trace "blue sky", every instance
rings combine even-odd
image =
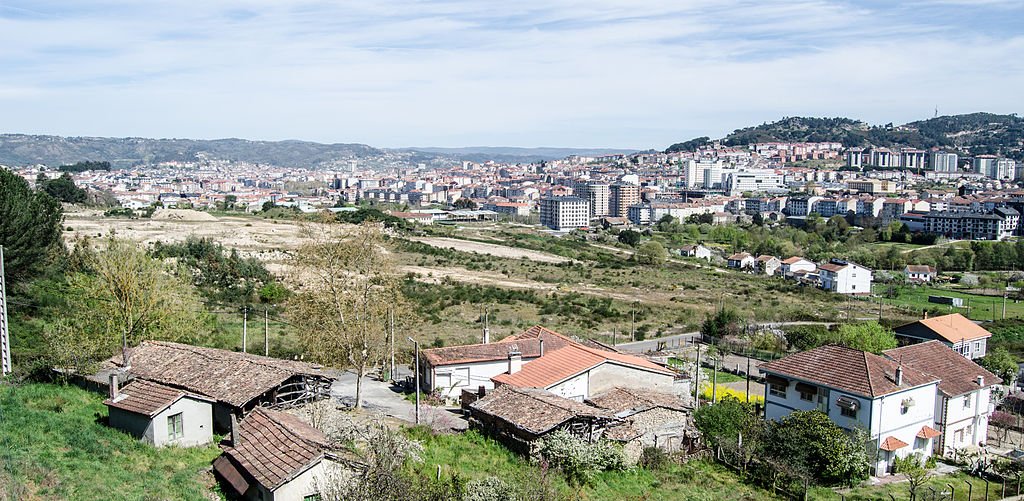
[[[847,116],[875,123],[903,122],[930,117],[937,105],[941,114],[987,111],[1002,113],[1024,112],[1024,0],[795,1],[747,0],[518,0],[514,2],[448,1],[317,1],[193,2],[97,0],[0,0],[0,132],[100,136],[283,139],[365,143],[377,146],[553,146],[658,148],[700,135],[719,137],[736,128],[795,115]]]

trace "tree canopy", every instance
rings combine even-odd
[[[44,191],[55,199],[68,203],[84,203],[87,199],[87,192],[83,189],[77,186],[69,173],[65,172],[59,178],[50,180],[45,174],[40,173],[37,179],[37,189]]]
[[[668,257],[668,253],[661,243],[654,241],[648,241],[639,247],[635,254],[635,258],[638,263],[648,265],[659,265],[664,263]]]
[[[780,421],[769,423],[762,445],[762,455],[777,465],[788,467],[792,472],[826,485],[851,484],[867,477],[869,464],[863,433],[859,432],[848,434],[821,411],[795,411]]]
[[[4,248],[6,280],[11,284],[29,279],[41,272],[48,263],[65,252],[62,240],[62,231],[63,213],[59,202],[48,194],[32,190],[26,180],[10,171],[0,168],[0,243]]]

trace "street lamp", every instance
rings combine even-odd
[[[411,337],[407,339],[415,345],[415,376],[414,374],[415,381],[415,424],[420,425],[420,384],[419,380],[420,376],[419,361],[419,343]]]

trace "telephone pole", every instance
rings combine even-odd
[[[247,306],[243,308],[243,329],[242,350],[243,353],[247,353]]]
[[[265,316],[264,347],[264,356],[269,356],[269,309],[265,307]]]
[[[390,367],[389,374],[392,381],[396,380],[395,371],[395,357],[394,342],[395,338],[394,315],[393,308],[389,308],[390,336]]]
[[[6,297],[5,276],[3,246],[0,244],[0,377],[10,374],[13,371],[11,358]]]

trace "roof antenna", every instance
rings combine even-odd
[[[934,118],[937,118],[938,114],[938,108],[936,104],[934,114]]]

